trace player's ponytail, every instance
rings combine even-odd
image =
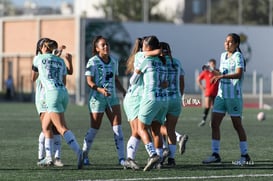
[[[134,72],[134,62],[136,53],[142,51],[143,38],[137,38],[135,41],[132,51],[126,63],[126,72],[125,70],[126,75],[127,75]]]
[[[169,59],[170,57],[172,67],[175,68],[173,61],[173,58],[171,53],[171,49],[168,43],[164,42],[160,42],[161,49],[163,56],[167,56],[165,55],[169,56]]]

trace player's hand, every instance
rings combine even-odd
[[[62,50],[66,49],[66,46],[65,45],[61,45],[58,49]]]
[[[218,75],[211,78],[211,83],[215,83],[221,79],[223,77],[220,75]]]
[[[108,92],[107,88],[103,88],[103,95],[106,97],[108,97],[112,95]]]
[[[66,53],[65,55],[65,59],[70,62],[72,62],[72,55],[70,53]]]

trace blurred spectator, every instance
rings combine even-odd
[[[7,80],[5,81],[6,91],[6,98],[7,100],[11,100],[14,94],[14,92],[13,79],[11,75],[9,75]]]

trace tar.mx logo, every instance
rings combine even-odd
[[[197,98],[193,98],[189,97],[188,98],[184,98],[183,103],[184,106],[197,106],[201,105],[201,100]]]

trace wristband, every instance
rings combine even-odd
[[[90,88],[94,89],[93,90],[97,91],[98,87],[96,85],[92,85],[94,86]]]

